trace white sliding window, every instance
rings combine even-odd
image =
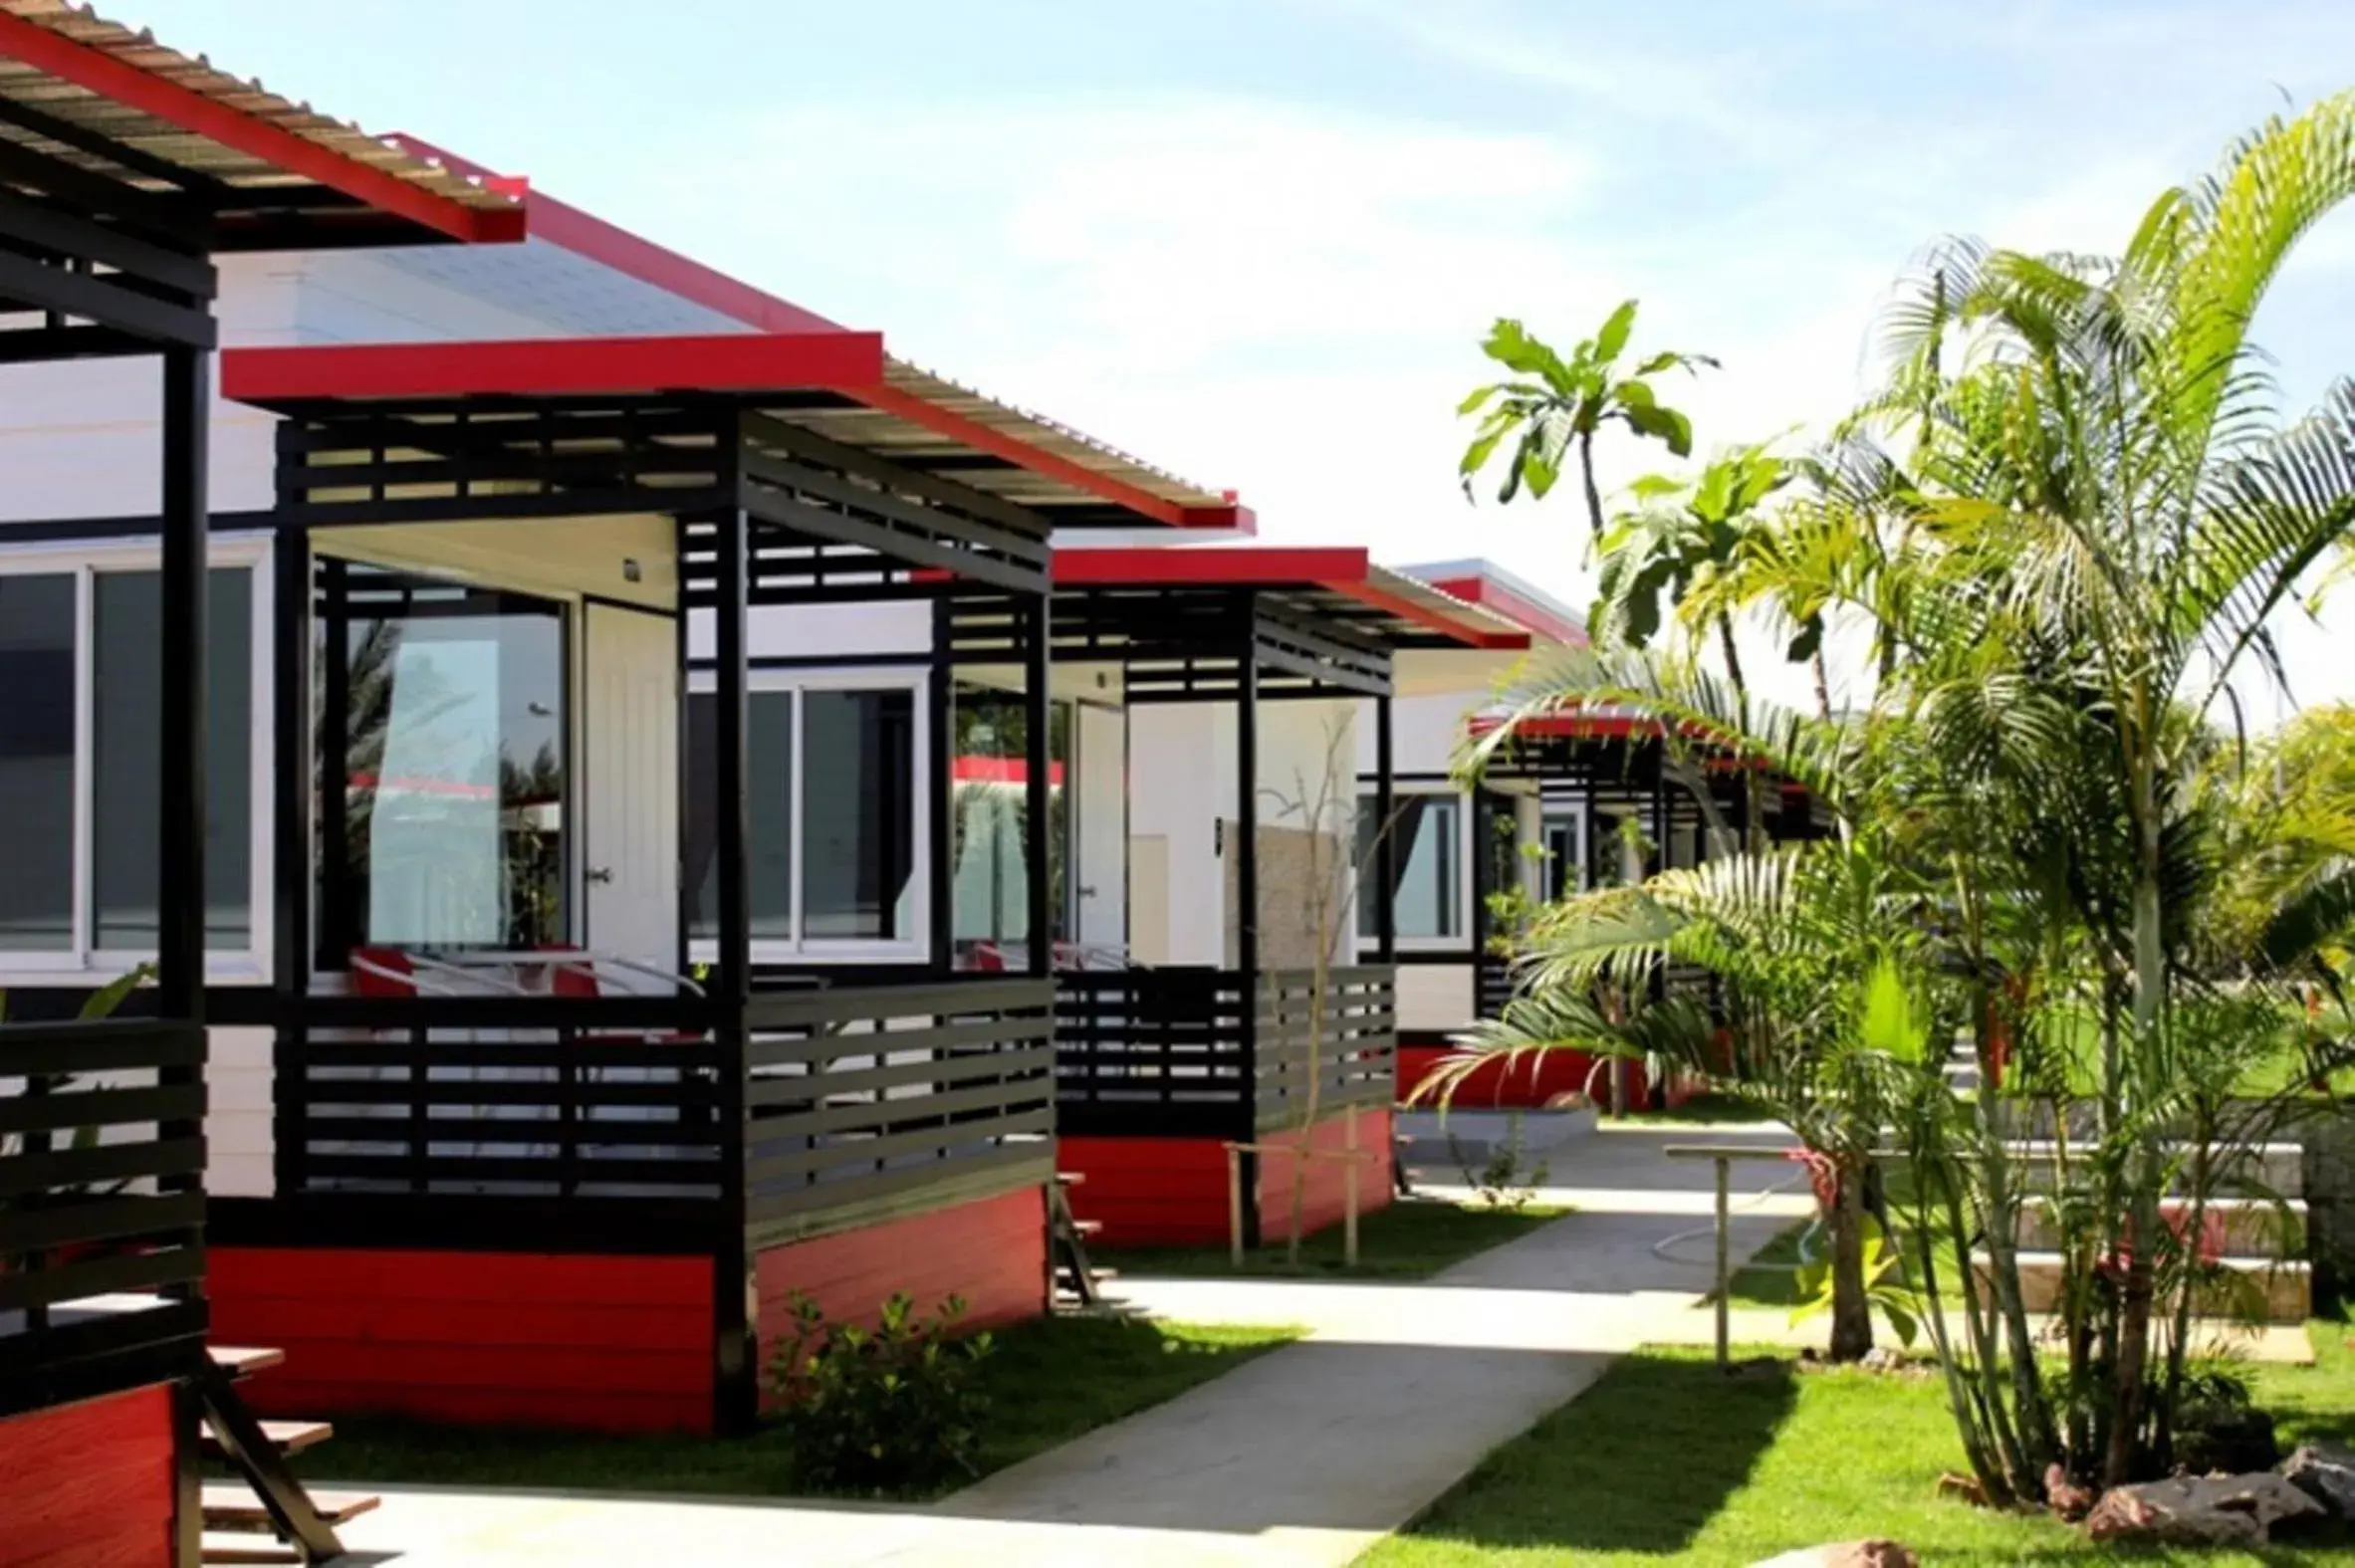
[[[920,960],[926,956],[926,878],[921,813],[924,806],[923,682],[917,676],[756,671],[747,704],[748,838],[746,871],[756,961]],[[690,937],[700,945],[717,939],[716,825],[712,818],[714,697],[704,676],[691,696],[687,871],[696,894]]]
[[[156,952],[160,742],[159,573],[128,560],[124,564],[10,562],[0,566],[0,978],[16,972],[113,974]],[[208,951],[259,970],[262,957],[252,893],[261,880],[253,764],[257,658],[255,572],[245,565],[222,565],[208,573],[205,911]]]

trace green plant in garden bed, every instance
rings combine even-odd
[[[400,1418],[338,1418],[335,1443],[297,1456],[296,1467],[307,1481],[338,1480],[463,1486],[747,1496],[818,1495],[823,1489],[797,1470],[790,1435],[773,1422],[740,1440],[673,1435],[616,1437],[450,1426]],[[1109,1318],[1049,1318],[998,1331],[989,1354],[974,1366],[974,1386],[987,1405],[969,1456],[975,1472],[988,1474],[1165,1401],[1298,1337],[1298,1329],[1192,1325]],[[954,1486],[956,1476],[944,1484],[899,1493],[920,1499]]]
[[[1341,1229],[1336,1225],[1302,1240],[1299,1268],[1291,1267],[1281,1238],[1247,1253],[1240,1273],[1247,1275],[1343,1275],[1354,1278],[1425,1279],[1464,1259],[1523,1236],[1569,1212],[1565,1207],[1532,1203],[1505,1206],[1415,1198],[1399,1200],[1360,1219],[1360,1260],[1353,1270],[1344,1263]],[[1099,1257],[1129,1275],[1232,1276],[1238,1274],[1228,1246],[1098,1248]]]
[[[1937,1568],[2007,1568],[2020,1563],[2107,1563],[2121,1556],[2049,1517],[1983,1510],[1936,1494],[1938,1476],[1962,1465],[1941,1380],[1925,1371],[1890,1375],[1843,1368],[1804,1372],[1783,1352],[1765,1352],[1729,1377],[1716,1372],[1706,1351],[1646,1350],[1623,1359],[1587,1392],[1494,1454],[1414,1525],[1361,1558],[1359,1568],[1661,1568],[1741,1565],[1823,1542],[1884,1535],[1904,1542]],[[2346,1348],[2347,1323],[2311,1324],[2318,1360],[2314,1368],[2256,1365],[2246,1372],[2258,1404],[2276,1417],[2284,1447],[2302,1441],[2346,1441],[2355,1431],[2355,1353]],[[2247,1553],[2161,1554],[2130,1559],[2218,1568],[2318,1568],[2355,1562],[2350,1541],[2325,1537]]]

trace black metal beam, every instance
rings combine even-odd
[[[1386,693],[1374,700],[1376,719],[1376,755],[1375,818],[1377,834],[1374,849],[1374,910],[1378,961],[1387,964],[1396,962],[1396,910],[1397,864],[1393,698]]]
[[[214,323],[202,305],[178,304],[137,290],[118,280],[128,275],[93,275],[7,249],[0,249],[0,314],[12,306],[55,316],[76,318],[150,339],[156,344],[211,349],[217,340]]]
[[[716,1034],[725,1058],[719,1119],[723,1234],[732,1239],[715,1254],[713,1283],[714,1425],[723,1434],[747,1433],[758,1420],[758,1355],[746,1297],[751,1287],[746,1236],[750,1209],[746,1178],[747,1007],[751,993],[749,878],[746,856],[750,836],[748,747],[749,521],[741,507],[732,507],[717,515],[715,589],[714,797],[717,960],[711,991],[722,1020]],[[728,478],[733,489],[740,479],[730,458]]]

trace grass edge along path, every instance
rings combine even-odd
[[[1939,1568],[2109,1562],[2119,1556],[2049,1517],[1995,1514],[1935,1495],[1937,1475],[1962,1466],[1940,1381],[1926,1372],[1894,1377],[1850,1369],[1801,1372],[1787,1352],[1754,1351],[1759,1360],[1728,1378],[1715,1373],[1706,1350],[1644,1349],[1618,1360],[1590,1389],[1488,1457],[1411,1527],[1361,1557],[1357,1568],[1737,1568],[1795,1548],[1871,1536],[1897,1538]],[[2355,1442],[2355,1328],[2335,1319],[2308,1325],[2318,1356],[2315,1367],[2262,1365],[2246,1368],[2258,1404],[2275,1415],[2285,1450],[2300,1441]],[[2319,1537],[2248,1552],[2160,1553],[2132,1560],[2223,1568],[2344,1568],[2355,1561],[2355,1541]]]
[[[770,1426],[740,1440],[678,1434],[616,1437],[435,1424],[396,1418],[337,1418],[335,1440],[293,1461],[306,1482],[409,1484],[762,1497],[819,1495],[797,1483],[783,1436]],[[1297,1328],[1194,1325],[1115,1317],[1049,1317],[997,1331],[980,1377],[991,1404],[982,1426],[979,1473],[991,1473],[1166,1401],[1301,1336]],[[973,1481],[968,1475],[937,1491],[908,1496],[923,1501]]]
[[[1360,1218],[1359,1265],[1353,1270],[1344,1264],[1341,1227],[1334,1225],[1302,1239],[1300,1268],[1290,1267],[1286,1244],[1281,1237],[1247,1253],[1240,1270],[1234,1265],[1228,1245],[1093,1247],[1094,1258],[1125,1276],[1329,1278],[1360,1280],[1416,1280],[1430,1278],[1456,1263],[1518,1239],[1570,1212],[1569,1207],[1532,1202],[1517,1207],[1418,1196],[1395,1201]]]

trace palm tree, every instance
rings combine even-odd
[[[1789,466],[1761,444],[1735,448],[1716,457],[1690,482],[1657,475],[1638,480],[1630,489],[1637,507],[1621,516],[1601,544],[1602,567],[1591,624],[1605,638],[1639,648],[1647,645],[1663,625],[1663,598],[1695,635],[1714,634],[1738,699],[1750,692],[1735,631],[1735,617],[1756,580],[1748,570],[1766,529],[1761,508],[1789,479]]]
[[[2037,1497],[2053,1460],[2109,1485],[2163,1462],[2183,1368],[2180,1334],[2158,1366],[2163,1299],[2183,1324],[2199,1274],[2160,1219],[2176,1128],[2262,1039],[2267,1010],[2200,965],[2198,927],[2229,849],[2197,787],[2246,670],[2280,679],[2266,624],[2355,523],[2355,387],[2341,381],[2305,419],[2282,425],[2247,327],[2284,258],[2316,221],[2355,192],[2355,93],[2242,137],[2215,175],[2161,196],[2117,259],[2029,256],[1958,241],[1934,247],[1886,319],[1891,376],[1830,451],[1799,524],[1805,610],[1855,613],[1871,629],[1876,682],[1854,722],[1790,713],[1652,655],[1566,657],[1528,674],[1512,697],[1517,717],[1605,702],[1637,709],[1670,729],[1762,759],[1839,804],[1844,825],[1910,868],[1928,962],[1964,1000],[1957,1010],[1988,1082],[2007,1037],[2032,1053],[2021,1074],[2062,1113],[2075,1103],[2074,1019],[2094,1019],[2090,1131],[2067,1247],[2065,1410],[2056,1418],[2021,1304],[2009,1233],[2022,1200],[2005,1149],[2013,1101],[1927,1093],[1897,1119],[1960,1246],[1985,1237],[1992,1307],[1965,1288],[1963,1352],[1948,1358],[1951,1395],[1972,1462],[1995,1497]],[[2331,925],[2322,880],[2301,893],[2314,931]]]
[[[1593,541],[1599,543],[1606,527],[1593,461],[1593,439],[1605,424],[1619,423],[1640,437],[1660,440],[1679,459],[1691,454],[1691,420],[1660,400],[1650,378],[1670,370],[1717,366],[1715,358],[1667,350],[1647,356],[1625,375],[1618,366],[1634,329],[1638,303],[1630,299],[1616,309],[1593,337],[1579,341],[1566,358],[1512,319],[1499,319],[1481,347],[1516,378],[1478,387],[1459,404],[1459,416],[1481,415],[1479,426],[1459,465],[1468,497],[1474,480],[1508,437],[1517,437],[1497,499],[1509,504],[1525,490],[1540,501],[1548,494],[1573,453],[1577,462]]]

